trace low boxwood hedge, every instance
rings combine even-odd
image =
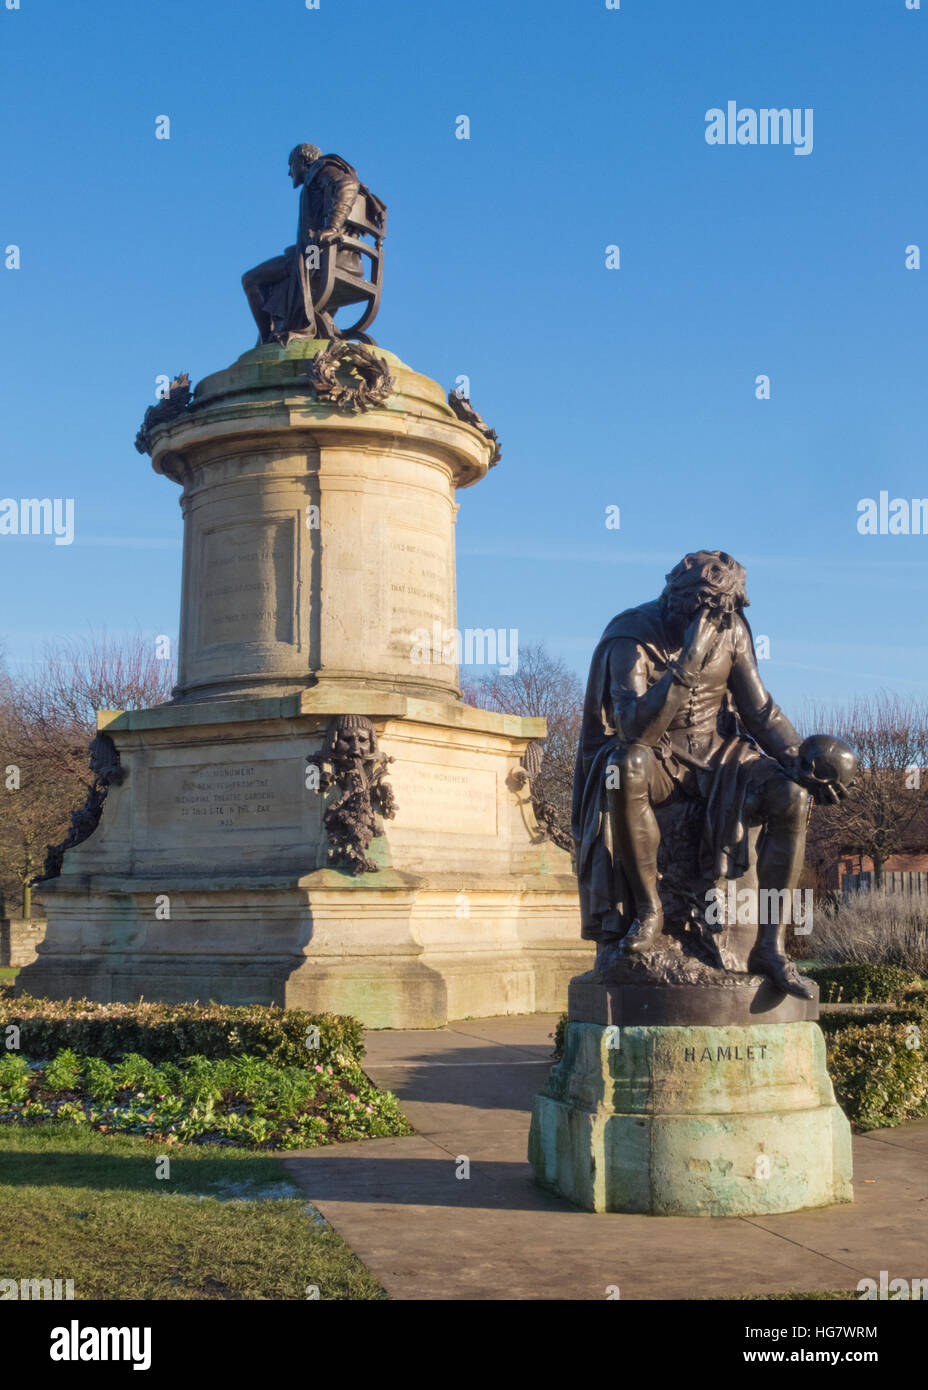
[[[828,1039],[828,1067],[838,1102],[850,1120],[861,1130],[889,1127],[928,1113],[928,1062],[924,1045],[928,1040],[922,1024],[910,1023],[869,1022],[843,1028]]]
[[[899,1024],[916,1023],[928,1038],[928,1008],[919,1000],[903,1004],[888,1004],[824,1006],[818,1021],[827,1038],[837,1034],[850,1027],[857,1027],[880,1023]]]
[[[237,1006],[157,1003],[107,1004],[84,1000],[54,1001],[23,995],[16,997],[0,997],[0,1047],[7,1037],[10,1024],[20,1029],[17,1050],[31,1059],[49,1059],[63,1049],[113,1062],[132,1053],[159,1064],[195,1054],[210,1059],[233,1058],[246,1055],[263,1058],[277,1066],[360,1065],[365,1052],[362,1026],[351,1017],[258,1005]]]
[[[801,973],[819,984],[821,1003],[866,1003],[899,1002],[912,991],[923,993],[926,982],[916,973],[897,966],[860,963],[844,963],[801,967]]]

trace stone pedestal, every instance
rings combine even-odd
[[[41,885],[49,926],[36,963],[22,972],[21,987],[47,996],[275,1003],[353,1014],[370,1027],[434,1027],[453,1017],[563,1009],[568,980],[591,959],[579,936],[576,886],[568,856],[543,837],[517,769],[529,741],[544,736],[544,723],[466,707],[459,698],[456,655],[443,638],[456,627],[454,548],[455,491],[484,477],[492,451],[483,433],[456,418],[439,387],[384,351],[396,389],[386,405],[352,415],[314,398],[303,369],[324,343],[294,342],[288,349],[262,346],[198,385],[191,409],[152,430],[153,467],[183,485],[184,563],[178,687],[172,704],[141,712],[101,712],[97,724],[114,742],[125,778],[108,792],[100,825],[87,841],[66,852],[61,876]],[[307,756],[319,751],[330,718],[360,713],[373,721],[399,809],[368,849],[379,868],[356,877],[327,865],[326,796],[306,785]],[[437,632],[424,656],[413,634]]]
[[[305,371],[325,342],[294,342],[286,349],[266,345],[247,352],[233,366],[198,383],[191,410],[154,434],[152,466],[183,485],[184,551],[177,700],[184,702],[230,695],[295,693],[318,682],[457,698],[457,661],[444,659],[440,640],[430,662],[411,659],[412,631],[456,628],[454,540],[455,492],[486,476],[491,450],[484,436],[455,417],[437,383],[411,370],[391,353],[377,348],[396,386],[386,405],[352,413],[314,399]]]
[[[852,1200],[850,1125],[837,1105],[826,1068],[824,1036],[814,1021],[727,1023],[723,1026],[571,1021],[567,1025],[563,1053],[542,1093],[534,1100],[529,1155],[537,1183],[590,1211],[689,1216],[733,1216],[783,1212]],[[632,1014],[636,1002],[627,999],[626,1008]]]

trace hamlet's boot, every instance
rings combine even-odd
[[[600,983],[608,983],[612,969],[620,955],[620,946],[622,935],[620,931],[604,929],[596,941],[596,956],[593,970],[595,979]]]
[[[640,809],[638,814],[625,817],[622,824],[617,816],[613,823],[616,846],[622,869],[628,882],[636,913],[633,923],[622,939],[619,948],[623,956],[644,952],[653,946],[662,934],[664,922],[663,908],[658,891],[657,853],[661,835],[653,811],[648,806]]]
[[[804,984],[795,965],[785,954],[786,923],[768,923],[759,927],[757,940],[748,958],[747,971],[765,974],[781,991],[803,999],[814,1000],[814,991]]]

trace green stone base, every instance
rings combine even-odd
[[[850,1125],[837,1105],[826,1068],[824,1037],[816,1023],[798,1022],[737,1027],[623,1027],[568,1023],[562,1060],[552,1069],[546,1090],[535,1097],[528,1154],[537,1183],[590,1211],[666,1215],[736,1216],[784,1212],[852,1200]]]

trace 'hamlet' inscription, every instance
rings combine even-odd
[[[743,1049],[738,1045],[725,1047],[719,1046],[713,1049],[705,1047],[700,1050],[695,1048],[684,1048],[684,1061],[707,1061],[716,1062],[724,1060],[745,1061],[755,1060],[756,1057],[765,1058],[768,1044],[746,1045]]]

